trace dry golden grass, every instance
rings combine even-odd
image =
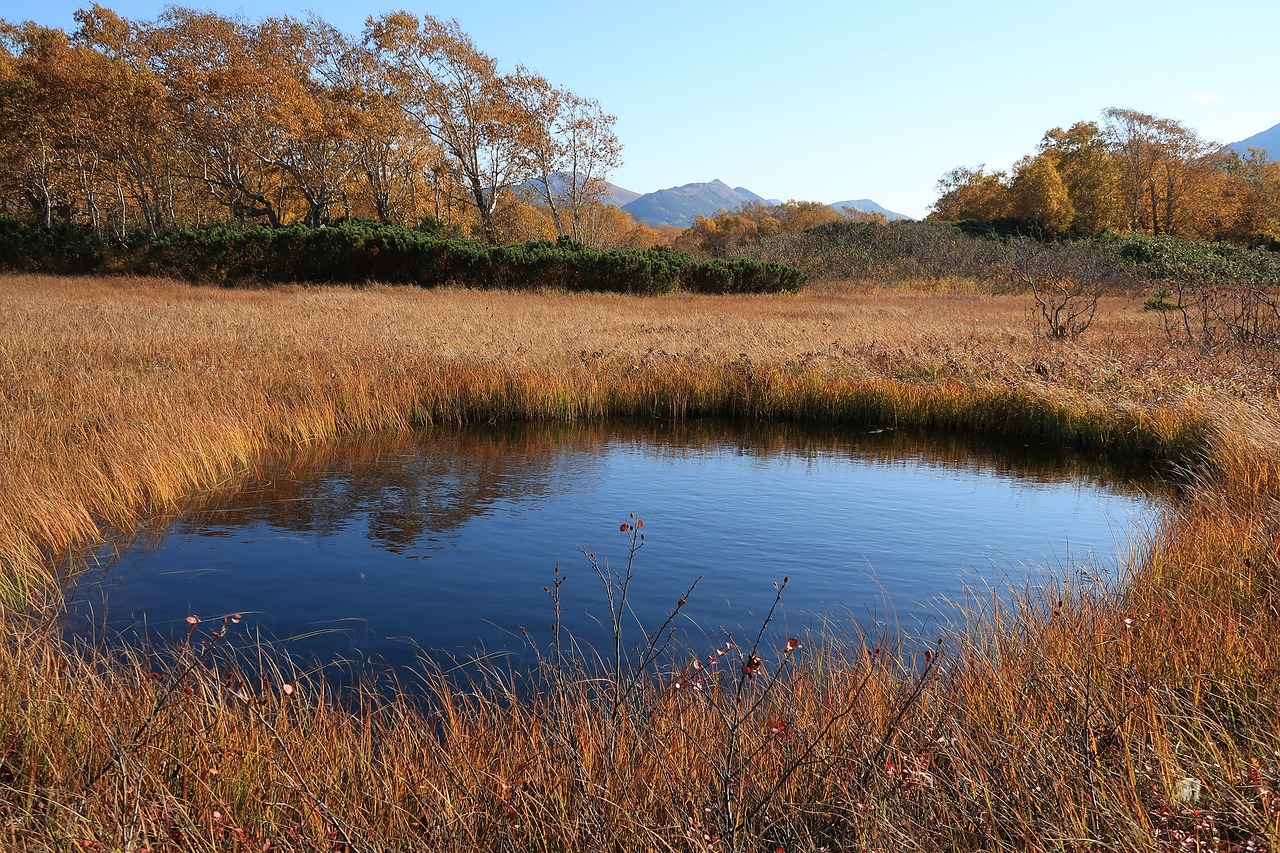
[[[152,280],[0,278],[0,570],[9,604],[0,621],[0,849],[202,850],[1029,849],[1275,849],[1280,842],[1280,652],[1280,480],[1278,377],[1254,357],[1213,357],[1165,343],[1156,319],[1130,301],[1110,300],[1081,342],[1056,344],[1034,336],[1024,298],[831,288],[786,298],[561,296],[374,288],[226,291]],[[924,674],[850,644],[770,656],[755,680],[713,679],[696,691],[664,679],[617,707],[571,667],[551,672],[543,692],[516,702],[498,677],[476,692],[439,678],[427,708],[405,697],[368,693],[352,711],[287,669],[240,667],[226,642],[160,657],[83,655],[63,647],[52,618],[29,615],[58,601],[52,567],[59,554],[231,478],[270,448],[351,432],[493,418],[586,418],[638,413],[677,416],[716,412],[749,416],[898,422],[1057,438],[1155,455],[1185,454],[1189,495],[1119,595],[1074,585],[1053,599],[1031,599],[949,641]]]
[[[3,477],[0,496],[0,558],[21,570],[5,572],[13,598],[34,598],[48,555],[94,537],[101,523],[129,526],[135,516],[225,478],[272,443],[313,441],[344,432],[489,418],[578,418],[631,413],[681,416],[703,412],[828,419],[861,416],[1004,431],[1024,426],[1085,442],[1122,443],[1141,431],[1134,445],[1159,453],[1178,444],[1198,411],[1197,391],[1270,390],[1267,376],[1243,362],[1204,374],[1194,354],[1158,346],[1153,319],[1128,304],[1109,304],[1088,348],[1056,347],[1031,335],[1023,299],[899,294],[886,297],[837,291],[811,296],[764,298],[566,296],[553,298],[502,292],[440,292],[385,288],[230,291],[153,281],[8,277],[0,285],[0,358]],[[1035,406],[1037,399],[1061,404],[1057,412]]]

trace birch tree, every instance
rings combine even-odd
[[[496,59],[478,50],[454,20],[442,21],[428,14],[419,19],[403,11],[368,20],[365,37],[378,54],[402,96],[402,109],[437,141],[453,163],[480,218],[483,237],[494,244],[500,240],[495,214],[501,195],[532,176],[531,143],[538,126],[517,97],[520,77],[500,75]]]

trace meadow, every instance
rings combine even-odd
[[[1028,297],[953,285],[875,289],[823,284],[794,295],[658,297],[383,287],[224,289],[153,279],[6,275],[0,282],[0,848],[7,850],[997,850],[1273,850],[1280,844],[1280,482],[1280,378],[1271,352],[1205,351],[1169,338],[1138,295],[1106,295],[1088,332],[1071,341],[1037,335]],[[469,686],[427,669],[428,700],[383,688],[340,697],[287,662],[258,655],[233,621],[193,622],[181,647],[128,652],[69,647],[57,627],[63,568],[78,550],[249,475],[271,449],[346,434],[498,419],[682,418],[704,414],[893,425],[1037,438],[1174,461],[1184,498],[1146,548],[1136,551],[1119,591],[1076,582],[973,617],[967,630],[924,648],[897,649],[890,638],[807,638],[779,649],[689,649],[686,665],[656,672],[581,665],[549,651],[540,689],[529,697],[497,667]],[[637,541],[637,523],[618,507],[626,531],[600,534]]]

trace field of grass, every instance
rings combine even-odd
[[[161,281],[0,277],[0,788],[0,850],[728,850],[1081,849],[1276,850],[1280,840],[1280,572],[1280,382],[1273,355],[1205,354],[1169,342],[1138,299],[1105,299],[1093,328],[1076,343],[1035,337],[1025,297],[824,287],[795,296],[651,298],[374,288],[219,290]],[[561,666],[530,701],[513,702],[504,678],[472,691],[440,678],[430,704],[376,692],[342,703],[283,663],[236,664],[235,625],[193,624],[190,648],[159,656],[73,653],[57,632],[58,565],[67,552],[238,477],[270,448],[352,432],[471,420],[714,415],[888,423],[1046,438],[1180,461],[1186,497],[1116,594],[1074,586],[974,624],[907,670],[890,654],[848,645],[728,654],[638,686]]]

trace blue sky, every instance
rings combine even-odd
[[[480,48],[511,68],[518,63],[599,102],[616,117],[626,164],[611,177],[616,184],[641,192],[716,178],[772,198],[835,201],[868,197],[895,211],[922,217],[935,197],[937,179],[954,166],[1005,168],[1034,149],[1045,129],[1097,118],[1107,106],[1127,107],[1177,120],[1209,139],[1231,143],[1280,124],[1280,4],[1273,0],[1242,0],[1219,7],[1183,0],[1078,0],[1068,3],[884,0],[880,2],[665,0],[618,4],[595,0],[394,2],[378,6],[341,0],[212,0],[185,5],[253,18],[311,11],[349,33],[360,32],[366,15],[401,9],[458,20]],[[0,17],[72,30],[76,0],[3,0]],[[119,0],[102,4],[128,18],[148,20],[168,4],[156,0]]]

